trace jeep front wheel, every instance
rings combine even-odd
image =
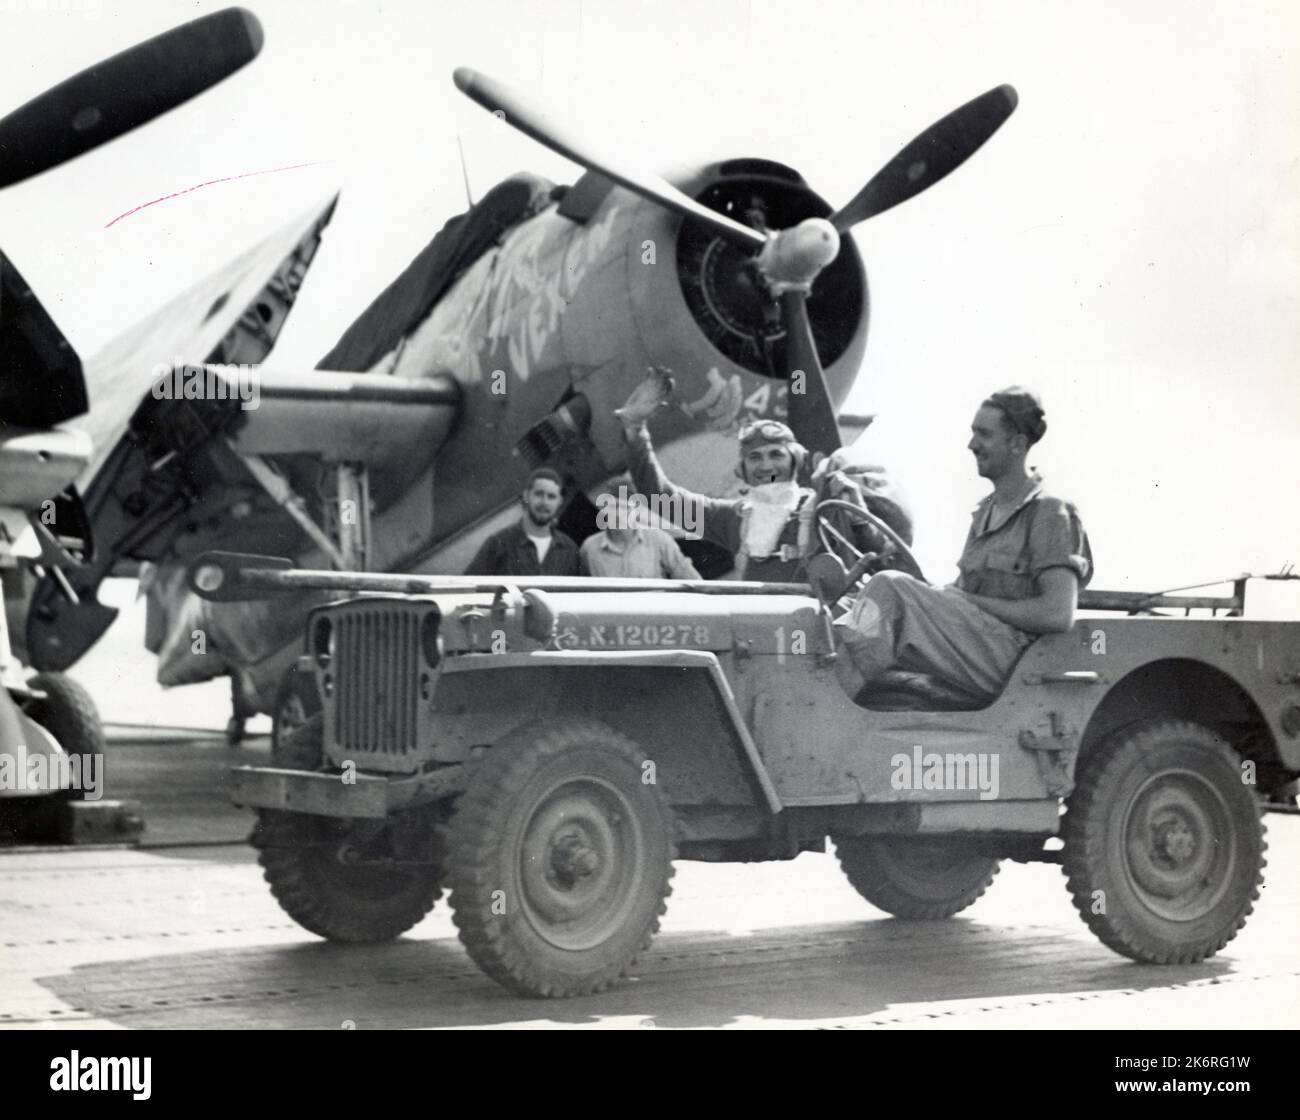
[[[441,894],[441,871],[436,858],[431,824],[410,810],[410,823],[357,821],[266,809],[260,810],[251,842],[259,851],[259,862],[274,897],[286,913],[307,930],[331,941],[362,943],[389,941],[422,921]],[[419,849],[420,858],[408,858],[416,853],[402,849]],[[428,836],[413,834],[424,825]]]
[[[1162,721],[1123,731],[1098,745],[1081,763],[1063,823],[1063,864],[1073,901],[1089,928],[1110,948],[1137,961],[1165,964],[1198,962],[1220,950],[1244,924],[1259,893],[1265,849],[1260,807],[1252,787],[1244,783],[1237,757],[1225,741],[1204,726],[1188,722]]]
[[[574,719],[536,724],[513,734],[482,757],[457,805],[448,832],[448,879],[453,917],[468,953],[487,974],[513,992],[530,996],[567,997],[602,991],[625,975],[656,932],[670,889],[674,853],[672,812],[636,745],[600,722]]]
[[[985,892],[1000,868],[998,859],[970,853],[949,841],[847,836],[835,839],[837,857],[851,885],[869,903],[897,917],[928,920],[949,918],[969,906]]]

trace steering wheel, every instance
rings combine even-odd
[[[925,582],[924,574],[906,542],[882,519],[868,510],[851,502],[840,499],[827,499],[818,504],[815,515],[820,542],[826,551],[845,560],[846,554],[854,560],[848,572],[846,591],[861,584],[869,566],[884,558],[895,558],[890,566]],[[851,521],[869,526],[885,537],[888,545],[882,554],[864,553],[835,526],[830,516],[831,512],[842,512]]]

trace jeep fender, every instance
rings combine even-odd
[[[492,745],[527,723],[572,713],[599,719],[632,738],[665,774],[675,802],[691,801],[721,805],[753,805],[773,814],[782,810],[780,799],[715,653],[700,650],[566,651],[463,655],[443,662],[435,695],[436,757],[439,761],[462,762],[474,746]]]

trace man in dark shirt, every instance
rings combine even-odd
[[[566,576],[579,574],[579,552],[574,540],[553,527],[562,505],[562,482],[557,472],[549,468],[538,468],[531,473],[521,494],[523,513],[518,523],[487,538],[464,572],[468,575]]]
[[[1017,385],[988,397],[975,415],[969,445],[979,474],[993,483],[994,491],[976,506],[955,585],[938,589],[898,572],[881,572],[870,579],[845,617],[837,621],[845,652],[835,663],[842,684],[854,697],[892,667],[938,677],[978,700],[995,699],[1025,647],[1041,634],[1067,631],[1072,627],[1080,589],[1092,576],[1092,552],[1075,505],[1045,490],[1040,477],[1026,465],[1029,449],[1046,431],[1045,415],[1037,395]]]

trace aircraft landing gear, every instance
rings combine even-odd
[[[105,799],[105,739],[95,704],[83,688],[61,672],[30,672],[11,650],[8,613],[0,605],[0,844],[56,842],[121,842],[142,830],[133,806]],[[90,441],[78,433],[61,431],[20,431],[0,437],[0,579],[7,604],[23,600],[28,569],[41,579],[48,575],[67,603],[79,603],[77,591],[65,573],[83,569],[91,553],[87,520],[71,480],[89,458]],[[31,527],[40,555],[19,554],[12,546],[24,531],[23,520]]]

